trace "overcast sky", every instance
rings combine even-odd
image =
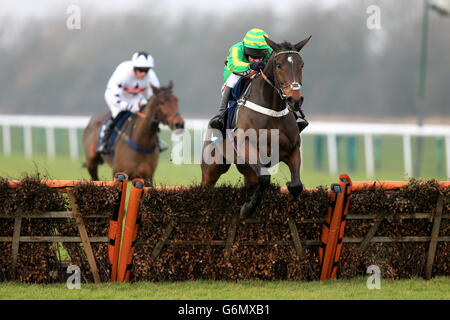
[[[29,23],[29,19],[42,21],[44,26],[47,19],[66,19],[70,13],[67,11],[70,5],[79,5],[82,18],[84,14],[93,15],[118,15],[132,12],[145,13],[144,7],[149,7],[153,14],[164,15],[170,12],[166,19],[168,23],[176,23],[179,17],[188,10],[205,15],[224,15],[237,10],[247,10],[252,7],[261,8],[269,8],[276,15],[280,17],[290,13],[292,6],[312,5],[321,7],[325,10],[332,10],[336,5],[349,0],[231,0],[223,1],[201,0],[0,0],[0,47],[10,47],[20,41],[22,32]]]
[[[79,0],[0,0],[0,15],[11,15],[17,17],[46,17],[59,14],[70,4],[80,5],[81,9],[86,8],[91,11],[94,10],[99,13],[105,14],[112,13],[118,13],[126,11],[132,11],[144,4],[151,4],[159,8],[169,8],[173,11],[182,11],[188,8],[194,8],[199,11],[203,11],[206,13],[214,12],[219,13],[223,10],[225,13],[229,10],[245,6],[268,6],[273,8],[277,13],[281,14],[289,10],[290,4],[298,4],[300,0],[232,0],[222,1],[200,0],[166,0],[162,1],[128,0],[97,0],[95,1]],[[300,2],[309,4],[315,3],[319,6],[326,8],[331,8],[343,0],[301,0]]]

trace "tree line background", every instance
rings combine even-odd
[[[88,5],[81,5],[81,30],[69,30],[66,26],[67,14],[64,6],[58,7],[59,13],[43,17],[28,18],[20,32],[13,33],[16,20],[15,16],[0,15],[0,114],[90,115],[106,107],[103,96],[107,81],[118,64],[130,58],[134,51],[146,50],[152,54],[156,63],[155,70],[163,86],[173,79],[175,85],[174,92],[179,98],[180,111],[186,117],[209,118],[216,112],[219,101],[223,67],[230,46],[242,39],[246,31],[253,27],[263,28],[272,40],[297,42],[312,34],[312,39],[301,52],[305,63],[303,75],[304,112],[312,119],[322,117],[330,119],[386,119],[397,121],[415,117],[417,113],[417,94],[421,38],[422,0],[370,1],[348,0],[327,8],[311,3],[291,3],[285,14],[277,14],[272,8],[270,2],[261,2],[260,6],[241,4],[234,10],[217,8],[208,12],[186,7],[173,18],[173,12],[166,12],[163,5],[156,1],[143,2],[137,9],[119,13],[100,13],[90,10]],[[443,119],[449,116],[450,104],[450,18],[443,18],[430,11],[428,47],[428,61],[425,106],[423,113],[425,117]],[[381,30],[369,30],[365,24],[369,15],[365,10],[373,3],[381,8]]]

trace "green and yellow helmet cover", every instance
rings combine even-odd
[[[247,32],[243,39],[244,47],[252,48],[257,49],[268,49],[270,48],[266,42],[264,36],[268,37],[267,33],[261,29],[255,28],[253,28]]]

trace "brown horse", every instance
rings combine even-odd
[[[301,90],[303,61],[299,53],[311,37],[293,45],[287,42],[279,44],[266,37],[266,42],[272,48],[273,52],[264,69],[253,79],[250,87],[241,102],[236,128],[245,133],[250,129],[255,129],[259,137],[260,129],[267,129],[267,143],[263,145],[253,142],[247,137],[241,138],[235,134],[230,139],[233,143],[232,159],[227,158],[230,145],[225,143],[217,143],[213,151],[209,153],[207,148],[211,148],[211,141],[208,141],[209,133],[203,146],[202,168],[202,185],[214,185],[222,174],[226,173],[231,163],[235,163],[239,172],[243,174],[245,185],[255,189],[249,201],[244,204],[241,209],[241,218],[246,218],[254,216],[256,209],[260,204],[263,192],[270,183],[270,174],[266,168],[277,164],[269,162],[264,163],[259,156],[252,162],[248,161],[256,154],[261,155],[261,148],[265,148],[267,154],[273,155],[278,152],[278,159],[288,165],[291,175],[291,181],[287,183],[291,201],[296,200],[304,188],[300,179],[300,166],[301,162],[300,151],[301,140],[293,111],[299,111],[303,101]],[[278,129],[278,143],[277,147],[272,147],[270,131],[277,133],[274,129]],[[210,154],[215,160],[205,160],[205,154]],[[239,154],[239,150],[244,150],[246,154]],[[233,132],[227,129],[227,134]],[[207,128],[209,132],[213,129]]]
[[[145,179],[148,183],[152,183],[152,179],[159,159],[159,147],[157,138],[157,134],[159,130],[159,123],[167,124],[172,130],[184,129],[184,121],[178,110],[178,99],[172,94],[173,83],[170,81],[167,87],[157,88],[152,86],[154,95],[149,100],[146,106],[142,108],[140,113],[131,115],[127,120],[118,133],[112,154],[103,155],[98,153],[96,150],[100,130],[105,120],[111,115],[109,111],[104,111],[93,116],[85,129],[83,133],[83,144],[86,157],[86,165],[92,180],[98,180],[98,165],[104,161],[107,162],[114,172],[124,172],[132,179],[137,177]]]

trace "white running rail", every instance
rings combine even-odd
[[[328,156],[329,172],[337,175],[338,167],[337,144],[336,139],[337,135],[360,135],[364,136],[366,173],[368,177],[373,177],[375,173],[373,139],[373,135],[395,135],[403,137],[404,171],[408,176],[412,176],[412,153],[411,140],[412,136],[433,137],[443,137],[445,141],[446,169],[447,177],[450,177],[450,126],[438,125],[426,125],[420,126],[408,124],[384,124],[362,123],[330,122],[312,122],[301,135],[326,135],[328,142]],[[26,157],[32,157],[32,127],[45,128],[47,154],[49,158],[55,158],[55,145],[54,128],[67,129],[69,133],[69,147],[71,159],[79,159],[79,144],[77,130],[86,127],[90,117],[76,116],[46,116],[24,115],[0,115],[0,124],[2,128],[3,146],[3,155],[11,155],[11,136],[10,127],[15,126],[24,127],[24,152]],[[206,130],[208,119],[185,119],[185,128],[193,130]],[[163,130],[169,129],[163,126]]]

